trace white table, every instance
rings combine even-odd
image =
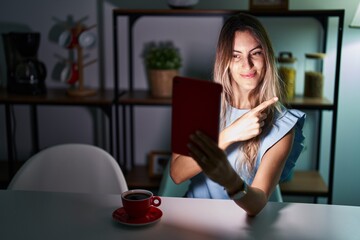
[[[0,190],[0,239],[4,240],[13,239],[77,239],[81,240],[100,239],[227,239],[324,239],[348,240],[360,238],[360,207],[329,205],[290,203],[268,203],[262,212],[255,218],[248,218],[244,211],[229,200],[192,199],[163,197],[160,209],[163,211],[163,216],[159,222],[151,225],[140,227],[123,226],[112,219],[112,212],[121,206],[120,195],[99,195],[60,193],[32,192],[20,191]]]

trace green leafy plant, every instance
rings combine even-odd
[[[172,42],[158,42],[160,43],[151,42],[146,45],[145,48],[143,57],[146,65],[147,69],[163,69],[161,70],[179,69],[182,65],[182,61],[180,53],[178,49],[174,46]]]

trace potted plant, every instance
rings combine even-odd
[[[174,46],[172,42],[158,42],[160,43],[151,42],[145,46],[144,57],[145,64],[149,80],[151,93],[153,97],[171,97],[172,93],[172,82],[174,77],[179,74],[179,70],[182,64],[181,56],[179,50]]]

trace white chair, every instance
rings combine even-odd
[[[278,184],[275,189],[269,199],[269,201],[274,202],[283,202],[283,200],[280,187],[279,186]]]
[[[119,194],[129,189],[120,167],[112,156],[101,148],[95,146],[84,144],[62,144],[44,149],[30,158],[19,170],[15,175],[9,184],[8,189],[13,190],[51,191],[56,192],[98,193],[115,194]]]
[[[170,197],[184,197],[187,191],[190,184],[190,180],[188,180],[180,184],[175,184],[170,176],[170,161],[169,161],[164,170],[162,178],[160,184],[158,194],[159,196]]]

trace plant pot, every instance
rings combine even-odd
[[[156,97],[168,98],[172,96],[172,92],[173,78],[179,74],[179,70],[159,70],[149,69],[148,71],[148,75],[150,86],[151,96]]]

